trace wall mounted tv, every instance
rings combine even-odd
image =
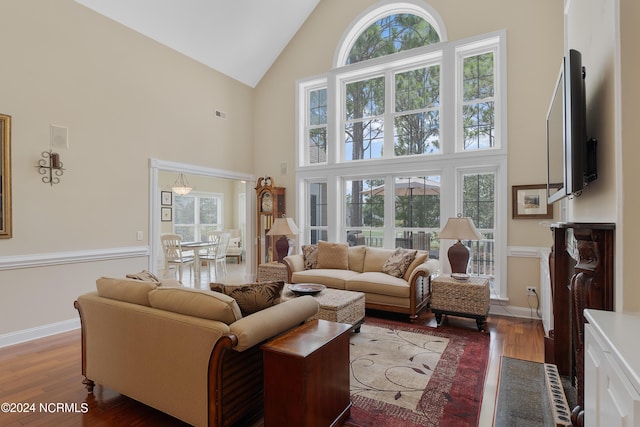
[[[596,154],[597,140],[587,138],[587,131],[585,81],[585,69],[582,65],[581,52],[570,50],[564,58],[547,116],[547,157],[548,163],[547,188],[548,204],[552,203],[568,196],[579,196],[587,184],[597,179],[597,169]]]

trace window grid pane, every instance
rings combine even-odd
[[[440,152],[440,145],[439,138],[440,128],[439,111],[436,110],[398,116],[394,120],[394,131],[395,135],[394,146],[394,155],[401,156],[419,154],[434,154]]]
[[[384,179],[380,178],[371,178],[360,180],[349,180],[345,181],[345,196],[347,239],[354,239],[350,236],[355,236],[356,243],[363,236],[366,245],[382,247],[384,244],[383,238],[384,232],[384,200],[383,193],[380,193],[379,189],[384,187]]]
[[[360,121],[348,123],[345,129],[345,157],[347,161],[367,159],[382,158],[383,154],[384,137],[383,120],[371,120],[369,121]]]
[[[313,128],[309,130],[308,136],[309,140],[308,148],[309,154],[309,163],[312,164],[322,163],[326,163],[327,157],[326,155],[327,151],[327,131],[326,126],[323,127]]]

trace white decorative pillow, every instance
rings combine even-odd
[[[403,277],[408,268],[416,257],[417,251],[415,250],[408,250],[401,248],[397,248],[387,260],[383,266],[382,272],[398,278]]]

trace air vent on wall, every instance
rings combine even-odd
[[[227,115],[225,112],[218,110],[216,110],[215,113],[216,117],[223,119],[226,119]]]

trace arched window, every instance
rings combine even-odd
[[[379,19],[364,30],[356,40],[349,52],[346,63],[351,64],[403,51],[440,42],[440,36],[430,23],[422,17],[406,13],[389,15]]]

